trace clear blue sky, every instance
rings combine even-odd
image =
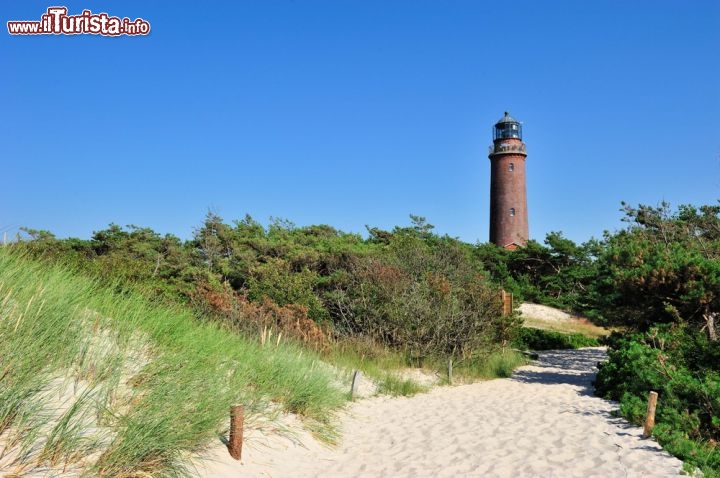
[[[427,217],[437,231],[472,243],[488,241],[490,164],[487,156],[492,127],[506,109],[524,124],[527,159],[530,235],[541,242],[549,231],[560,231],[578,243],[621,227],[620,203],[715,204],[720,196],[720,3],[716,0],[679,1],[475,1],[267,0],[227,2],[75,1],[50,3],[29,0],[0,3],[2,30],[0,37],[0,232],[16,233],[18,226],[50,230],[60,237],[87,238],[110,223],[133,224],[189,239],[210,208],[230,223],[248,213],[265,225],[273,215],[300,225],[328,224],[344,231],[364,233],[366,224],[383,228],[408,225],[410,213]],[[84,9],[150,22],[149,36],[13,36],[7,33],[8,20],[39,20],[49,6],[66,5],[71,15]]]

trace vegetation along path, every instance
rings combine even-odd
[[[343,439],[338,448],[330,449],[318,445],[308,437],[300,437],[305,447],[267,439],[248,443],[243,464],[224,459],[207,465],[206,476],[236,476],[239,470],[249,476],[514,476],[613,477],[678,476],[683,463],[663,451],[655,441],[641,438],[642,429],[612,415],[617,404],[593,396],[592,381],[596,372],[596,364],[606,358],[603,348],[541,352],[538,362],[518,369],[512,377],[473,384],[436,388],[428,393],[408,398],[377,397],[356,402],[342,421]]]

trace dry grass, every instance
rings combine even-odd
[[[533,317],[523,316],[525,327],[554,331],[564,333],[577,333],[594,338],[599,338],[610,334],[612,330],[591,323],[588,319],[582,318],[571,318],[563,320],[546,320],[541,318]]]

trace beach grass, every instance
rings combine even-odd
[[[471,382],[477,380],[486,380],[498,378],[507,378],[511,376],[515,369],[528,363],[526,357],[520,353],[510,349],[499,349],[488,353],[481,353],[467,358],[454,361],[453,368],[453,375],[456,380],[463,382]]]
[[[420,384],[415,380],[392,373],[386,373],[382,379],[378,383],[378,393],[394,396],[411,396],[428,390],[430,388]]]
[[[248,423],[275,410],[297,413],[323,438],[334,437],[332,414],[347,401],[346,394],[334,385],[337,379],[331,368],[320,366],[320,358],[313,352],[290,343],[269,345],[233,334],[212,323],[198,321],[188,310],[151,303],[138,294],[120,291],[122,287],[103,287],[94,281],[71,273],[63,267],[37,263],[0,247],[0,433],[3,449],[0,466],[22,470],[81,467],[94,476],[131,476],[148,472],[154,476],[190,476],[187,457],[217,440],[227,422],[231,405],[244,404]]]

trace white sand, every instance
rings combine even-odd
[[[520,305],[519,309],[523,317],[530,318],[547,322],[565,322],[570,321],[576,317],[561,310],[551,307],[538,304],[526,303]]]
[[[428,393],[409,398],[375,397],[354,402],[341,420],[343,436],[341,443],[333,449],[320,445],[303,431],[296,436],[305,446],[275,435],[263,436],[255,430],[249,430],[241,462],[231,460],[222,444],[210,452],[212,460],[198,470],[201,477],[408,477],[412,476],[542,477],[652,477],[677,476],[683,463],[662,450],[657,443],[640,437],[642,430],[610,415],[617,405],[592,396],[591,382],[596,371],[595,364],[605,358],[604,349],[593,348],[576,351],[543,352],[537,364],[520,368],[512,378],[459,386],[437,388]],[[293,426],[292,417],[287,417],[289,426]]]

